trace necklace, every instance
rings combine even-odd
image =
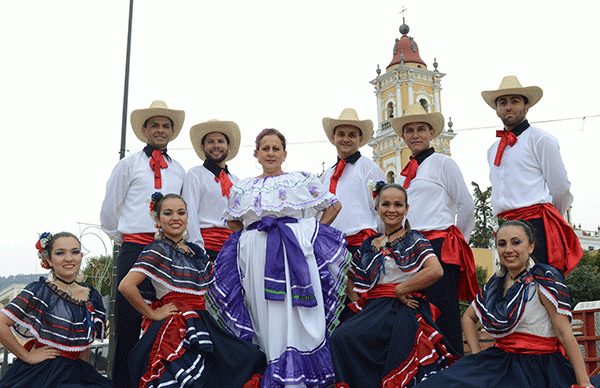
[[[71,290],[70,285],[74,283],[75,280],[68,282],[55,275],[54,275],[56,279],[62,283],[67,285],[66,292],[70,297],[73,297],[73,291]]]
[[[382,246],[388,243],[388,238],[397,232],[403,229],[403,226],[402,226],[389,233],[384,233],[384,237],[385,236],[381,243]]]
[[[513,277],[512,275],[508,274],[508,276],[510,279],[508,283],[508,287],[506,288],[510,288],[521,276],[527,272],[527,268],[523,269],[523,270]]]

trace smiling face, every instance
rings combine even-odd
[[[501,227],[498,231],[496,244],[500,262],[502,265],[508,269],[510,275],[515,275],[525,269],[529,258],[534,249],[534,243],[529,241],[529,239],[523,228],[519,226],[511,225],[509,226]]]
[[[430,141],[435,137],[435,132],[431,126],[427,123],[421,122],[415,122],[404,125],[402,133],[402,138],[411,151],[413,156],[417,156],[421,152],[430,148]]]
[[[81,266],[82,258],[80,243],[75,237],[59,237],[53,242],[48,261],[48,263],[53,270],[56,276],[68,282],[75,279]]]
[[[504,95],[506,96],[501,96],[496,99],[496,111],[498,116],[502,121],[507,131],[511,131],[519,124],[524,121],[529,108],[529,105],[525,103],[524,97],[520,95]]]
[[[204,137],[203,142],[201,148],[205,155],[206,159],[207,159],[223,168],[226,166],[224,162],[228,155],[231,149],[231,146],[228,141],[226,136],[222,133],[218,132],[213,132],[208,134]]]
[[[256,156],[263,169],[263,176],[274,176],[282,174],[283,172],[281,168],[283,162],[287,156],[287,151],[285,151],[281,139],[276,135],[266,135],[261,139],[256,152]]]
[[[171,120],[169,118],[162,116],[155,116],[148,119],[142,129],[143,134],[146,136],[148,144],[160,150],[166,148],[174,133],[174,131]]]
[[[182,239],[183,234],[187,227],[188,215],[185,202],[179,198],[167,198],[162,201],[158,214],[158,219],[157,224],[163,231],[164,236],[176,242]]]
[[[387,232],[392,231],[401,227],[405,216],[409,207],[406,200],[406,194],[401,190],[397,188],[390,188],[381,190],[379,197],[379,202],[377,206],[377,212],[385,226]]]
[[[360,129],[354,126],[350,125],[338,125],[334,130],[333,138],[333,142],[337,150],[338,157],[341,159],[347,158],[357,152],[359,148],[359,145],[362,141],[363,137],[360,133]]]

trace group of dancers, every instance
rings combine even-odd
[[[411,161],[403,171],[399,183],[386,183],[384,172],[357,150],[374,135],[371,120],[360,120],[353,109],[344,110],[338,119],[324,118],[324,131],[337,150],[338,162],[320,178],[308,172],[285,172],[286,138],[277,129],[265,129],[256,136],[254,155],[263,171],[259,176],[238,180],[224,164],[238,153],[241,135],[236,123],[214,120],[191,127],[190,138],[204,164],[186,172],[166,154],[166,145],[182,130],[184,114],[155,101],[149,109],[133,111],[131,121],[135,134],[148,145],[144,150],[120,161],[110,178],[101,216],[104,230],[122,245],[118,265],[121,306],[117,301],[117,352],[112,381],[98,374],[86,361],[91,343],[104,337],[105,311],[97,291],[79,283],[82,255],[79,240],[70,233],[42,234],[36,246],[43,266],[51,273],[28,287],[0,313],[0,342],[18,358],[0,381],[0,387],[321,387],[592,387],[570,326],[571,306],[562,275],[575,265],[581,250],[564,242],[571,237],[564,228],[555,233],[560,214],[552,200],[560,195],[539,181],[548,200],[529,204],[519,198],[505,198],[498,181],[510,178],[493,169],[522,156],[524,141],[510,140],[507,134],[491,148],[492,185],[496,201],[519,202],[519,208],[493,210],[509,219],[526,207],[541,205],[542,216],[530,209],[523,218],[503,222],[495,234],[500,267],[480,292],[474,280],[474,262],[467,243],[472,227],[472,199],[467,198],[461,172],[451,159],[435,153],[429,142],[443,130],[444,120],[440,113],[427,113],[420,105],[410,106],[402,117],[392,120],[391,125],[412,152]],[[502,120],[508,133],[521,126],[516,138],[531,135],[524,113],[542,97],[535,87],[522,88],[515,77],[506,77],[497,91],[481,93]],[[459,297],[473,301],[462,318],[462,330],[472,353],[463,357],[461,320],[455,316]],[[496,346],[480,352],[478,322],[496,339]],[[537,238],[544,234],[544,248],[536,264]],[[551,250],[557,243],[565,247],[561,252]],[[16,337],[28,339],[24,346]]]

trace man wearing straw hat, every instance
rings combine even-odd
[[[409,106],[402,117],[391,119],[390,123],[395,131],[404,141],[412,153],[409,162],[401,172],[399,182],[407,191],[410,206],[407,216],[412,228],[421,232],[429,239],[444,269],[444,276],[434,284],[423,290],[428,300],[441,310],[441,316],[435,321],[456,352],[463,353],[463,344],[459,303],[459,299],[472,301],[479,290],[475,270],[474,256],[467,242],[474,227],[474,203],[458,166],[450,157],[436,153],[430,142],[443,131],[444,123],[444,116],[438,112],[428,114],[420,104],[414,104]]]
[[[483,99],[493,109],[504,124],[504,129],[495,134],[501,138],[488,149],[488,161],[490,168],[490,179],[492,186],[492,203],[494,216],[510,220],[517,219],[526,220],[534,226],[536,241],[533,256],[537,261],[549,264],[566,273],[576,266],[583,254],[580,244],[573,230],[565,221],[562,215],[566,213],[573,200],[567,175],[560,153],[558,141],[551,135],[536,127],[530,126],[526,118],[529,108],[534,106],[543,96],[542,89],[536,86],[522,87],[516,76],[505,76],[497,90],[481,92]]]
[[[136,137],[146,144],[143,150],[127,157],[117,163],[107,183],[105,197],[102,205],[100,217],[102,230],[121,246],[117,262],[117,284],[127,274],[145,246],[153,241],[156,230],[154,221],[149,215],[148,201],[154,192],[159,191],[164,194],[173,193],[180,194],[185,172],[181,165],[167,155],[167,146],[170,141],[176,138],[181,130],[185,115],[184,110],[170,110],[163,101],[154,101],[148,109],[134,110],[131,114],[131,124]],[[113,366],[113,381],[117,387],[132,387],[127,364],[127,357],[139,338],[142,317],[121,294],[117,293],[115,308],[116,324],[115,331],[117,343]]]
[[[210,120],[193,126],[190,131],[191,141],[198,156],[204,161],[203,165],[191,168],[185,176],[183,184],[182,195],[187,204],[188,214],[188,228],[190,241],[204,247],[210,258],[214,261],[223,244],[231,234],[231,230],[225,224],[222,215],[226,207],[230,189],[239,179],[229,172],[226,162],[233,159],[237,155],[241,140],[240,130],[236,123],[229,121]]]
[[[368,181],[386,181],[385,173],[370,159],[361,155],[359,148],[367,144],[368,140],[373,136],[373,124],[371,120],[359,120],[357,113],[354,109],[348,108],[343,110],[338,119],[326,118],[322,120],[325,133],[329,141],[337,148],[337,163],[325,171],[320,180],[339,200],[342,204],[342,209],[331,225],[345,233],[348,243],[347,247],[351,254],[355,254],[362,243],[366,238],[377,233],[379,219],[373,204],[372,190],[368,188]],[[359,298],[353,290],[353,282],[349,280],[348,294],[355,300]],[[339,316],[341,321],[347,319],[351,313],[347,310]]]

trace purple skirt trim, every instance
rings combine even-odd
[[[241,338],[252,342],[254,331],[249,312],[244,303],[244,297],[237,260],[238,254],[238,243],[242,230],[231,234],[229,238],[224,244],[215,261],[214,267],[215,279],[205,298],[207,308],[211,311],[219,324],[223,327],[229,329],[232,333]]]
[[[346,274],[350,267],[351,263],[351,255],[346,248],[346,241],[342,232],[337,229],[324,224],[319,223],[315,232],[316,236],[313,240],[313,250],[318,267],[321,280],[322,290],[328,334],[332,333],[339,323],[338,318],[344,307],[346,284]]]
[[[309,352],[302,352],[290,347],[277,359],[271,362],[267,367],[261,381],[261,387],[283,387],[286,385],[303,383],[309,388],[331,387],[335,382],[329,346],[329,340],[328,336],[319,347]]]

